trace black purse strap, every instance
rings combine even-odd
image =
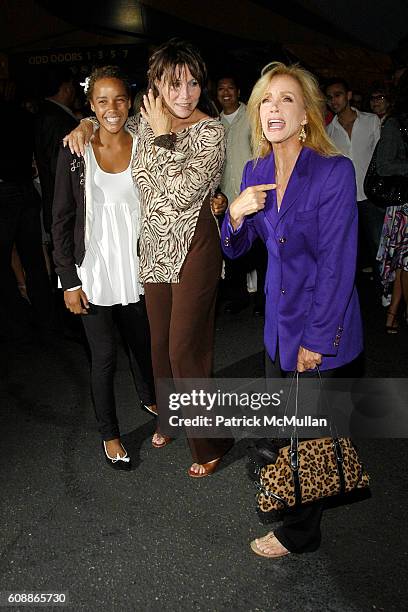
[[[299,372],[295,370],[292,380],[287,403],[285,409],[285,414],[294,381],[296,380],[295,405],[295,423],[293,432],[291,438],[289,453],[289,459],[293,477],[296,505],[301,505],[302,501],[301,489],[299,471],[299,441],[297,429],[298,402],[299,400]],[[329,419],[332,442],[340,484],[340,492],[342,495],[345,491],[345,481],[343,465],[343,453],[337,431],[336,425]],[[329,408],[326,396],[323,389],[323,382],[320,369],[317,365],[316,368],[319,378],[320,390],[326,404],[327,408]],[[333,435],[333,429],[335,429],[335,435]]]
[[[295,382],[295,423],[291,437],[291,442],[294,438],[296,442],[293,446],[292,441],[291,446],[295,451],[297,448],[298,442],[297,421],[299,396],[299,373],[296,369],[293,374],[287,400],[285,406],[284,413],[284,417],[286,416],[291,395],[294,384]],[[319,381],[321,396],[326,404],[327,412],[329,415],[329,405],[323,386],[323,381],[319,367],[317,364],[316,369]],[[329,419],[330,436],[333,438],[338,438],[338,434],[336,424]]]

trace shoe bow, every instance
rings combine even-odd
[[[128,462],[130,461],[130,456],[129,458],[126,454],[124,457],[121,457],[117,452],[117,454],[116,458],[114,458],[108,457],[111,459],[112,463],[115,463],[119,461]]]

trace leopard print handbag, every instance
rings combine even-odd
[[[369,477],[359,459],[356,448],[350,438],[341,437],[337,438],[331,437],[298,441],[297,437],[291,437],[291,444],[280,449],[275,463],[270,464],[262,468],[260,472],[260,480],[256,483],[258,490],[257,499],[259,510],[266,513],[275,510],[281,510],[309,503],[328,497],[350,492],[355,489],[365,488],[369,486]]]

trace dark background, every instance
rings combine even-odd
[[[314,0],[286,0],[282,2],[263,0],[209,0],[205,1],[189,0],[112,0],[108,1],[83,0],[79,3],[62,3],[51,0],[1,0],[0,41],[0,78],[8,76],[18,81],[22,92],[35,95],[41,69],[52,64],[68,64],[81,80],[96,64],[119,63],[128,70],[137,90],[144,87],[147,58],[153,47],[173,36],[180,36],[197,43],[207,61],[212,79],[226,71],[237,73],[241,81],[243,98],[247,96],[262,67],[273,60],[298,61],[322,78],[334,75],[346,77],[354,88],[365,91],[375,79],[391,78],[393,68],[408,60],[408,6],[405,0],[355,2],[351,0],[318,1]]]

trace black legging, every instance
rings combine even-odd
[[[114,377],[116,366],[117,345],[115,335],[114,314],[123,338],[130,348],[136,360],[139,372],[135,371],[135,381],[138,393],[142,402],[147,405],[155,404],[154,383],[151,362],[150,339],[149,326],[145,306],[144,296],[138,302],[127,305],[103,306],[90,305],[89,314],[81,316],[91,352],[91,386],[95,411],[102,439],[106,441],[120,437],[119,428],[116,413],[114,394]]]

